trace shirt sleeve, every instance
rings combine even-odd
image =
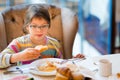
[[[19,48],[16,40],[14,40],[7,46],[8,47],[4,49],[0,54],[0,68],[5,68],[11,65],[10,60],[10,56],[11,58],[12,54],[17,53],[19,50]]]

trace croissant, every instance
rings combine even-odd
[[[57,72],[56,75],[55,80],[84,80],[85,78],[81,73],[77,71],[73,72],[67,67],[59,67],[61,68],[57,68]]]
[[[55,80],[72,80],[72,77],[70,69],[66,67],[59,67],[61,68],[57,68],[57,72],[56,75]]]

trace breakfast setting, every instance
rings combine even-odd
[[[117,70],[117,74],[113,67],[116,67],[116,64],[113,62],[119,62],[117,61],[116,61],[120,55],[118,54],[114,54],[116,55],[110,55],[98,57],[89,58],[82,57],[84,58],[76,58],[66,59],[52,58],[48,58],[38,59],[29,64],[25,65],[21,65],[17,66],[13,65],[14,66],[9,67],[6,69],[0,69],[0,74],[1,78],[5,79],[6,80],[102,80],[100,79],[107,80],[119,80],[120,78],[120,74]],[[47,46],[43,46],[39,45],[41,46],[36,46],[35,49],[40,50],[38,51],[43,52],[48,49],[55,49],[55,47],[49,45]],[[117,66],[119,67],[118,63]],[[112,61],[110,60],[111,58],[112,60]],[[117,67],[116,69],[118,69]]]
[[[41,59],[37,60],[26,66],[16,66],[18,67],[23,71],[22,73],[16,70],[15,72],[10,72],[9,73],[8,75],[7,73],[7,71],[13,71],[12,70],[14,71],[15,69],[15,67],[12,68],[12,67],[8,69],[8,70],[4,72],[2,73],[4,73],[4,77],[8,76],[9,75],[12,75],[8,77],[8,80],[18,80],[13,78],[18,77],[22,76],[20,77],[22,77],[26,75],[26,76],[28,76],[26,77],[23,77],[27,80],[27,78],[32,78],[31,77],[31,75],[33,76],[32,79],[36,80],[39,80],[39,76],[41,80],[45,78],[49,80],[95,80],[94,73],[88,69],[85,68],[81,66],[78,66],[77,63],[79,59],[72,59],[68,60],[53,58],[49,58],[45,59]],[[16,76],[14,75],[19,74]],[[20,79],[23,80],[25,79]],[[38,79],[37,78],[38,76]]]
[[[120,11],[120,5],[119,7],[120,0],[0,0],[0,80],[120,80],[120,15],[119,17]]]

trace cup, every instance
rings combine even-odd
[[[107,77],[111,75],[112,75],[112,64],[109,60],[105,59],[101,59],[100,61],[99,59],[99,72],[101,76]]]

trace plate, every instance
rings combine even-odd
[[[47,72],[35,70],[30,70],[30,73],[37,75],[44,76],[55,76],[56,75],[56,71]]]
[[[41,71],[37,68],[46,64],[47,64],[48,61],[54,63],[54,65],[57,67],[61,65],[59,64],[62,60],[63,62],[63,59],[53,58],[46,58],[44,59],[40,59],[35,61],[30,64],[32,67],[34,65],[35,68],[34,69],[30,69],[30,73],[37,75],[44,76],[55,76],[56,74],[56,70],[50,71],[49,72],[45,71]]]
[[[95,73],[90,70],[82,66],[76,65],[79,63],[75,63],[75,64],[70,60],[64,63],[65,64],[60,64],[61,62],[62,60],[62,62],[66,60],[62,59],[54,58],[46,58],[44,59],[40,59],[35,61],[30,64],[33,68],[35,65],[35,68],[34,69],[30,69],[30,73],[37,75],[44,76],[55,76],[56,74],[56,70],[49,72],[44,71],[40,71],[38,68],[38,66],[42,66],[46,64],[48,62],[46,61],[53,62],[54,63],[56,67],[66,67],[70,68],[70,69],[73,73],[74,71],[77,72],[75,71],[82,73],[84,76],[89,77],[93,79],[95,79],[94,74]]]

